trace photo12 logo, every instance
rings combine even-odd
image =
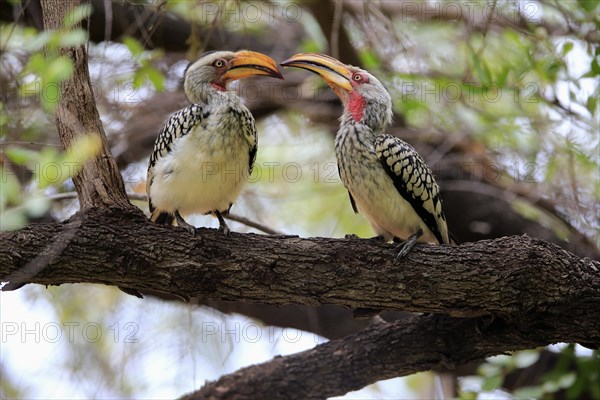
[[[2,322],[1,327],[1,344],[18,343],[57,343],[63,341],[70,343],[81,341],[89,343],[97,343],[102,340],[111,340],[115,343],[138,343],[139,339],[136,336],[139,330],[139,325],[134,322],[127,322],[123,324],[116,322],[109,326],[103,328],[102,324],[95,322],[88,322],[84,323],[76,322],[64,322],[60,323],[54,322],[43,323],[37,322],[32,323],[22,322]]]
[[[299,22],[302,16],[302,10],[300,6],[293,2],[288,2],[240,1],[221,1],[219,2],[201,2],[194,8],[194,13],[198,15],[201,23],[206,24],[214,23],[216,21],[222,22],[249,23],[254,23],[263,22],[272,23],[276,21],[281,21],[285,23],[292,23]]]

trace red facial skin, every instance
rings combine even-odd
[[[366,103],[363,97],[355,90],[351,91],[348,99],[347,108],[350,113],[356,122],[358,122],[363,119]],[[368,83],[369,79],[367,75],[359,72],[355,72],[352,76],[351,83],[354,88],[355,88],[364,83]]]

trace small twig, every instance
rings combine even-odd
[[[22,141],[3,141],[5,142],[0,142],[0,147],[2,147],[11,145],[32,146],[49,146],[62,148],[63,146],[59,144],[45,143],[40,142]]]
[[[28,0],[26,4],[24,6],[20,7],[20,12],[18,16],[13,22],[13,24],[6,38],[4,46],[0,49],[0,53],[4,53],[5,52],[9,42],[14,32],[16,27],[21,20],[21,19],[24,15],[25,10],[31,2],[31,0]]]
[[[338,0],[333,1],[334,8],[334,12],[331,31],[330,40],[330,45],[331,55],[335,58],[339,58],[339,33],[341,25],[342,11],[342,3]]]
[[[226,214],[228,215],[223,215],[226,219],[240,223],[247,226],[258,230],[271,235],[285,235],[285,233],[278,231],[258,222],[253,221],[245,217],[230,213]],[[64,193],[60,193],[47,196],[48,199],[54,201],[58,201],[77,198],[77,192],[66,192]],[[128,193],[129,200],[147,201],[147,195],[139,193]]]
[[[283,236],[285,233],[275,230],[265,225],[252,221],[245,217],[234,214],[228,213],[227,215],[223,215],[225,218],[242,224],[256,229],[268,234],[273,235]]]

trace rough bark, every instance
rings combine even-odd
[[[324,344],[312,350],[239,371],[205,387],[189,398],[259,398],[271,394],[270,398],[318,398],[345,393],[375,381],[438,367],[449,367],[509,351],[537,347],[560,341],[577,342],[593,348],[600,346],[600,263],[576,256],[546,242],[525,237],[512,237],[466,244],[456,247],[418,245],[405,261],[394,263],[394,246],[375,240],[353,240],[233,234],[229,239],[212,229],[200,229],[202,239],[191,238],[185,230],[152,224],[140,213],[115,209],[108,213],[99,211],[80,213],[63,223],[33,225],[14,232],[1,232],[0,273],[2,281],[51,285],[85,282],[120,286],[216,301],[237,301],[275,305],[293,304],[316,305],[320,304],[449,314],[417,317],[372,326],[351,336]]]
[[[0,268],[2,280],[18,283],[58,284],[88,282],[170,293],[181,297],[278,305],[293,304],[317,305],[327,304],[374,309],[442,313],[462,317],[525,315],[539,313],[570,319],[571,339],[583,342],[600,341],[600,263],[586,258],[582,259],[549,243],[527,237],[511,237],[465,244],[458,247],[418,245],[404,261],[394,262],[395,246],[372,239],[349,240],[326,238],[303,239],[293,236],[267,236],[233,233],[230,238],[210,229],[200,229],[201,238],[192,238],[183,229],[153,225],[142,214],[116,210],[108,214],[97,211],[77,214],[65,223],[32,225],[15,232],[1,233]]]
[[[92,160],[85,162],[81,170],[73,179],[74,184],[78,193],[81,209],[117,206],[126,208],[131,207],[127,197],[122,178],[115,162],[110,153],[100,118],[96,107],[89,76],[87,57],[84,45],[60,49],[60,54],[67,57],[72,61],[74,68],[73,75],[67,80],[60,83],[60,98],[56,110],[56,124],[62,144],[67,150],[79,138],[89,135],[95,136],[100,144],[100,148],[96,157]],[[44,28],[48,30],[55,30],[64,29],[62,21],[69,11],[79,4],[79,0],[62,1],[42,0]]]
[[[304,352],[284,357],[277,357],[266,363],[248,367],[209,383],[199,390],[184,396],[183,400],[252,399],[262,398],[277,399],[323,399],[356,390],[376,381],[427,370],[447,370],[464,363],[507,352],[547,345],[562,340],[571,330],[570,325],[566,320],[557,327],[555,321],[539,315],[518,323],[509,323],[503,320],[487,318],[463,319],[440,315],[416,316],[392,323],[376,323],[358,333],[339,340],[331,341]],[[539,329],[550,324],[554,329]]]
[[[449,165],[439,163],[439,143],[427,143],[428,133],[416,132],[397,125],[390,132],[412,143],[433,167],[443,192],[446,212],[453,233],[461,241],[474,241],[504,236],[525,234],[553,242],[574,253],[600,260],[600,254],[595,244],[567,223],[551,200],[542,205],[535,185],[527,184],[530,193],[514,192],[516,184],[512,183],[509,190],[495,182],[485,182],[464,169],[484,167],[494,160],[478,160],[462,146],[446,150],[445,158],[455,160]],[[258,50],[262,48],[277,59],[295,52],[300,36],[297,29],[286,25],[284,47],[274,45],[279,35],[270,35],[266,38],[241,38],[234,32],[210,32],[200,27],[192,29],[189,23],[160,7],[112,2],[112,14],[103,9],[108,2],[93,0],[93,12],[89,23],[91,41],[101,41],[108,37],[116,41],[124,34],[134,35],[150,47],[157,46],[176,51],[187,49],[186,38],[193,32],[207,44],[207,49],[213,49],[247,40],[246,45]],[[117,149],[116,160],[121,168],[146,157],[150,152],[158,129],[170,113],[186,104],[182,92],[160,93],[150,100],[132,110],[133,116],[126,121],[126,129],[111,136],[113,149]],[[337,118],[341,112],[337,100],[313,93],[304,101],[290,102],[285,90],[300,85],[306,74],[299,72],[269,87],[269,94],[248,102],[256,118],[287,107],[298,108],[305,115],[318,122],[330,121],[334,133],[337,129]],[[569,235],[566,240],[547,227],[518,213],[512,205],[515,198],[529,202],[560,221]],[[22,14],[16,11],[19,6],[0,2],[0,20],[15,20],[41,28],[41,10],[39,1],[25,2]],[[333,7],[331,1],[323,4],[312,1],[301,5],[314,13],[328,38],[332,29]],[[345,60],[356,63],[355,50],[346,48],[348,44],[342,24],[340,32],[340,51]],[[345,4],[343,9],[364,14],[369,8]],[[408,12],[411,19],[415,17],[414,10],[407,6],[393,12]],[[470,187],[461,189],[452,183],[456,181],[468,181]],[[392,12],[392,4],[381,5],[386,12]],[[104,32],[107,18],[112,23],[109,32]],[[401,116],[395,115],[395,122],[402,121]],[[495,165],[491,172],[498,172]],[[275,48],[278,54],[272,54]]]

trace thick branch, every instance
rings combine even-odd
[[[139,40],[147,49],[162,48],[170,52],[188,52],[191,39],[202,43],[206,50],[251,48],[258,52],[270,52],[282,36],[275,35],[276,28],[262,33],[254,32],[252,36],[231,32],[223,28],[223,24],[227,17],[214,14],[220,9],[226,12],[236,11],[235,4],[224,6],[217,2],[199,7],[201,12],[199,19],[202,24],[194,24],[175,13],[165,10],[164,2],[158,5],[146,4],[138,4],[134,2],[95,0],[85,0],[81,2],[92,5],[92,13],[88,21],[84,22],[83,28],[88,30],[90,41],[97,43],[108,40],[119,41],[125,36],[132,36]],[[40,30],[44,28],[41,12],[40,0],[26,0],[16,4],[6,1],[0,1],[0,20],[10,22],[14,21]],[[297,24],[296,31],[301,33],[301,25]],[[260,12],[269,10],[268,5]]]
[[[91,212],[75,215],[68,223],[31,225],[16,232],[1,233],[0,268],[2,280],[17,283],[57,284],[86,282],[165,292],[185,297],[277,305],[292,304],[318,305],[327,304],[376,309],[442,313],[463,317],[477,317],[491,314],[505,318],[536,313],[552,315],[572,328],[571,341],[600,342],[600,262],[582,259],[551,244],[526,237],[511,237],[465,244],[459,247],[420,245],[404,260],[396,263],[394,246],[375,240],[351,240],[234,234],[228,238],[210,229],[201,229],[202,239],[192,238],[183,229],[153,225],[141,214],[115,210],[111,213]]]
[[[420,245],[402,262],[394,263],[394,246],[375,240],[351,240],[234,234],[228,238],[211,229],[201,229],[202,239],[191,238],[185,230],[152,224],[139,212],[131,213],[116,209],[109,213],[94,211],[77,214],[66,223],[32,225],[19,231],[1,233],[0,275],[3,282],[50,284],[92,282],[169,293],[185,297],[277,305],[288,304],[326,304],[394,310],[425,311],[475,318],[463,319],[441,315],[416,317],[370,327],[354,335],[319,346],[312,350],[239,371],[205,387],[189,398],[318,398],[345,393],[375,381],[434,368],[451,366],[510,351],[541,346],[560,341],[578,342],[590,347],[600,347],[600,263],[578,257],[546,242],[525,237],[512,237],[466,244],[458,247]]]
[[[525,324],[510,324],[503,320],[487,318],[463,319],[440,315],[416,316],[391,323],[374,324],[362,331],[339,340],[331,341],[304,352],[284,357],[276,357],[271,361],[239,370],[206,385],[201,389],[184,397],[185,400],[250,399],[262,398],[279,399],[322,399],[356,390],[376,381],[433,369],[452,369],[457,365],[512,351],[538,347],[560,341],[570,333],[566,324],[560,331],[539,329]],[[528,321],[540,327],[552,321],[541,318]]]

